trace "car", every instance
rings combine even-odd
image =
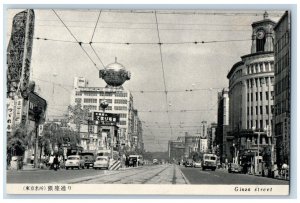
[[[81,153],[81,155],[83,158],[85,162],[85,167],[89,169],[89,167],[93,168],[95,160],[95,157],[93,153],[89,152],[83,152],[85,153]]]
[[[108,170],[109,168],[109,157],[107,156],[97,156],[97,157],[94,163],[93,168],[95,169],[99,169],[104,168]]]
[[[144,165],[143,157],[140,155],[129,155],[129,159],[132,158],[133,158],[133,161],[134,159],[137,164],[137,166],[141,166]]]
[[[193,167],[193,160],[192,159],[188,159],[185,163],[185,167]]]
[[[85,168],[84,163],[85,163],[83,159],[82,160],[82,156],[78,155],[71,155],[67,157],[67,162],[66,160],[65,167],[67,171],[70,167],[72,169],[77,168],[79,171],[79,169],[83,169]]]
[[[239,164],[234,163],[230,163],[228,168],[228,172],[231,173],[242,173],[243,169]]]
[[[194,163],[194,168],[201,168],[201,161],[197,161],[195,162]]]

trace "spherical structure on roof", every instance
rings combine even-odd
[[[108,65],[103,69],[99,71],[99,77],[103,79],[107,84],[107,85],[115,87],[121,86],[126,80],[130,80],[130,76],[131,76],[129,71],[127,71],[123,65],[117,62],[117,59],[115,62]]]

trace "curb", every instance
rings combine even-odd
[[[188,184],[192,184],[190,182],[186,177],[181,170],[181,169],[176,166],[177,168],[180,172],[183,178],[187,185]]]

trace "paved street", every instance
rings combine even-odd
[[[263,185],[287,185],[288,181],[279,180],[275,179],[243,174],[235,174],[229,173],[225,170],[219,169],[212,171],[208,170],[204,171],[200,168],[186,168],[182,166],[166,164],[164,165],[145,166],[136,168],[128,168],[116,171],[98,170],[91,169],[77,170],[66,170],[64,169],[56,171],[50,170],[22,171],[7,171],[7,183],[62,183],[77,184],[75,183],[84,184],[222,184],[226,185],[230,184]]]
[[[98,170],[90,169],[78,170],[76,169],[72,170],[68,170],[62,169],[57,171],[51,170],[42,170],[20,171],[7,171],[7,183],[46,183],[61,182],[78,178],[93,176],[104,174],[104,170]]]
[[[221,169],[217,169],[216,171],[207,170],[203,171],[202,170],[201,168],[190,168],[180,167],[183,173],[188,180],[189,180],[190,184],[222,184],[226,185],[231,184],[255,185],[288,185],[289,183],[288,181],[280,180],[269,178],[243,174],[237,174],[229,173],[225,170]]]

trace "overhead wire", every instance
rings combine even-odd
[[[68,31],[72,37],[73,37],[80,47],[84,52],[93,64],[98,71],[99,69],[97,66],[97,65],[91,57],[83,47],[82,44],[83,43],[79,41],[74,35],[68,27],[60,17],[54,9],[52,9],[52,10],[57,17]]]
[[[101,14],[102,11],[100,9],[99,14],[95,25],[91,39],[89,43],[90,46],[96,56],[102,65],[104,68],[105,66],[102,61],[99,55],[96,51],[92,45],[94,35],[99,21]]]
[[[167,112],[169,112],[169,108],[168,95],[166,83],[165,72],[163,59],[162,52],[161,41],[159,28],[158,23],[156,12],[156,10],[154,14],[155,16],[156,27],[157,29],[158,43],[160,55],[161,66],[163,79],[164,89],[165,93],[165,97],[166,103],[167,113],[169,124],[171,135],[170,134],[171,138],[173,134],[173,130],[171,125],[170,124],[170,114]]]

